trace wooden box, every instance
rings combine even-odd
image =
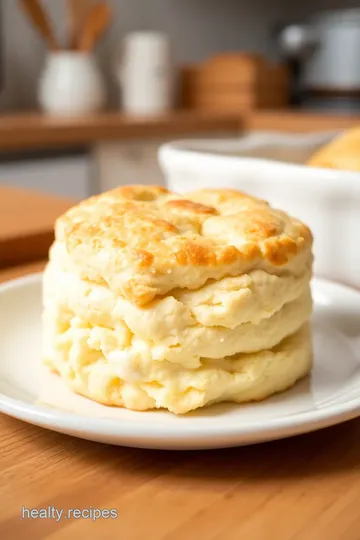
[[[289,97],[289,79],[286,67],[279,65],[273,65],[260,56],[243,53],[230,53],[215,56],[201,65],[183,67],[181,79],[181,101],[183,107],[224,112],[240,112],[254,109],[267,108],[277,108],[287,106]]]

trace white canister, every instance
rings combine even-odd
[[[173,69],[170,42],[168,36],[155,32],[135,32],[127,35],[124,40],[118,65],[116,67],[116,73],[121,87],[122,107],[126,113],[137,115],[153,115],[163,113],[170,109],[173,103]]]
[[[40,105],[48,113],[54,115],[80,115],[94,112],[98,110],[103,106],[105,99],[105,90],[103,80],[94,58],[90,53],[64,51],[49,54],[46,63],[43,73],[40,80],[38,97]]]

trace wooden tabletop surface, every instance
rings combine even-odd
[[[54,220],[74,203],[71,200],[59,197],[6,186],[0,186],[0,269],[7,265],[19,264],[42,258],[46,255],[53,239]]]
[[[33,426],[0,414],[0,540],[34,539],[69,540],[114,540],[356,540],[360,539],[360,419],[314,433],[271,443],[225,450],[184,452],[151,451],[110,446],[77,439]],[[84,519],[21,518],[33,509],[64,512],[69,509],[116,510],[117,518]],[[41,270],[45,263],[41,261],[0,271],[0,281]]]

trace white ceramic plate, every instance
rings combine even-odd
[[[327,281],[315,280],[313,286],[315,304],[314,325],[315,365],[311,378],[303,381],[291,390],[261,403],[243,406],[230,404],[215,406],[180,417],[164,412],[136,412],[102,406],[70,393],[58,377],[49,374],[40,362],[41,320],[41,275],[33,275],[0,285],[0,412],[49,429],[92,440],[127,446],[169,449],[192,449],[225,447],[249,444],[291,436],[339,423],[360,415],[360,292]],[[38,400],[42,395],[48,404],[40,404]]]

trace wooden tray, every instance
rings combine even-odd
[[[74,201],[58,197],[10,187],[0,186],[0,268],[13,265],[39,260],[46,257],[50,246],[53,240],[53,229],[56,218],[72,205]]]

